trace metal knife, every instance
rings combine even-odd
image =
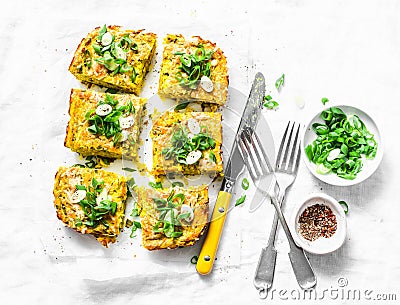
[[[204,275],[208,274],[212,269],[220,239],[229,205],[236,180],[244,170],[245,166],[235,136],[235,139],[227,165],[221,187],[213,211],[210,222],[208,231],[201,250],[196,267],[198,273]],[[265,94],[265,81],[264,77],[261,73],[257,73],[253,82],[251,90],[244,110],[241,119],[238,129],[237,134],[241,132],[246,126],[255,129],[258,122]]]

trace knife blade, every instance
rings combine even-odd
[[[213,211],[210,222],[208,231],[198,258],[196,269],[199,274],[205,275],[211,272],[215,258],[229,205],[236,180],[244,170],[245,166],[241,155],[237,141],[235,137],[230,156],[228,160],[221,187]],[[238,135],[245,127],[255,128],[258,122],[265,94],[265,80],[263,75],[258,72],[255,76],[250,93],[245,106],[237,132]]]

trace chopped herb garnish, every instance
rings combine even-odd
[[[138,203],[136,202],[133,203],[133,208],[131,214],[129,214],[133,217],[136,217],[140,215],[138,205]]]
[[[123,171],[132,172],[138,171],[137,170],[132,168],[126,167],[122,168]]]
[[[249,182],[247,178],[243,178],[241,185],[244,190],[248,190],[249,186]]]
[[[134,179],[133,177],[128,180],[127,181],[127,185],[128,189],[127,194],[128,197],[132,197],[132,195],[131,191],[134,187],[136,184]]]
[[[117,203],[107,199],[102,200],[98,202],[97,198],[104,188],[104,181],[99,181],[92,177],[91,185],[87,187],[80,185],[76,185],[77,189],[83,190],[84,188],[87,192],[85,198],[80,201],[79,204],[85,214],[84,219],[75,219],[75,225],[79,226],[84,225],[91,227],[96,227],[102,224],[103,225],[108,227],[110,225],[105,221],[105,217],[111,215],[115,215],[117,208]]]
[[[283,85],[284,87],[285,81],[285,74],[282,74],[282,76],[276,80],[275,85],[276,88],[279,92],[281,88]]]
[[[127,53],[132,52],[137,53],[138,49],[137,43],[133,43],[128,34],[118,39],[107,30],[107,26],[105,24],[99,31],[96,43],[92,44],[93,50],[102,57],[93,59],[98,63],[102,65],[108,69],[111,73],[113,75],[120,73],[130,73],[132,82],[135,82],[137,75],[135,68],[127,63]],[[88,61],[85,55],[84,60],[85,66]],[[91,58],[90,60],[90,67],[91,65]]]
[[[118,143],[122,136],[122,129],[120,125],[120,120],[130,115],[135,113],[135,109],[131,102],[126,105],[118,105],[118,100],[114,99],[113,95],[106,94],[105,100],[98,102],[98,107],[101,107],[101,105],[107,105],[111,112],[104,116],[96,114],[96,110],[91,110],[86,113],[85,117],[88,121],[89,125],[88,130],[92,133],[98,135],[102,135],[109,139],[112,138],[114,146]]]
[[[159,216],[157,221],[153,228],[153,232],[159,233],[163,233],[167,238],[173,238],[180,237],[183,233],[177,230],[181,225],[182,220],[188,216],[185,214],[181,214],[178,210],[184,202],[185,198],[184,194],[180,193],[176,194],[174,190],[172,190],[167,199],[157,198],[153,198],[155,206],[155,210],[159,212]]]
[[[176,111],[186,109],[189,103],[190,102],[183,102],[185,103],[181,103],[177,105],[174,109]]]
[[[209,159],[215,163],[216,163],[216,158],[215,154],[211,151],[209,153]]]
[[[266,95],[264,98],[264,100],[269,101],[273,100],[272,99],[271,95]]]
[[[198,260],[198,256],[193,256],[190,260],[191,264],[197,264]]]
[[[369,132],[361,119],[357,115],[349,114],[345,114],[340,108],[332,107],[321,113],[320,117],[325,123],[313,123],[312,128],[318,137],[312,143],[305,147],[306,154],[309,160],[317,165],[317,173],[322,174],[334,173],[338,176],[344,179],[353,180],[361,170],[363,165],[363,158],[372,159],[376,156],[378,145],[373,134]]]
[[[344,213],[347,214],[349,210],[348,204],[344,201],[342,200],[338,202],[343,208],[344,209]]]
[[[172,182],[172,187],[177,187],[175,186],[184,187],[184,184],[183,183],[179,181],[174,181],[176,182]]]
[[[176,52],[175,55],[179,56],[181,64],[178,68],[180,71],[176,73],[175,77],[178,81],[180,85],[186,87],[190,89],[196,89],[202,76],[210,77],[211,69],[211,58],[214,51],[206,51],[203,45],[198,45],[197,49],[193,54],[189,54],[181,52]]]
[[[131,230],[130,238],[132,238],[136,237],[135,233],[137,230],[142,228],[141,225],[141,223],[137,221],[133,221],[133,224]]]
[[[196,134],[191,138],[188,137],[188,130],[184,127],[178,124],[176,129],[171,138],[171,147],[162,149],[162,153],[167,160],[174,157],[176,162],[183,164],[187,164],[186,160],[189,153],[193,151],[202,151],[212,149],[214,148],[216,144],[214,139],[206,132],[205,127],[202,127],[202,132]]]
[[[322,104],[325,105],[328,101],[329,103],[329,99],[325,97],[324,96],[321,100]]]
[[[268,109],[272,110],[278,107],[279,105],[276,101],[270,100],[272,101],[266,101],[268,102],[264,103],[264,107]]]
[[[242,195],[239,199],[236,200],[235,206],[238,206],[244,203],[246,199],[246,195]]]
[[[162,189],[163,187],[161,182],[149,182],[149,186],[156,189]]]

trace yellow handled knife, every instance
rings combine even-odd
[[[239,150],[236,138],[235,139],[225,171],[224,176],[217,200],[213,210],[207,234],[199,256],[196,268],[199,274],[205,275],[209,273],[212,269],[225,220],[235,183],[237,179],[243,171],[245,166]],[[241,119],[238,129],[237,134],[247,127],[255,128],[258,122],[260,113],[263,105],[263,101],[265,94],[265,81],[264,77],[261,73],[257,73],[253,82],[251,90],[245,107]]]

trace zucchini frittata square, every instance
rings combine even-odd
[[[179,187],[160,189],[152,189],[141,187],[137,189],[138,199],[138,206],[140,210],[142,233],[142,243],[145,248],[149,250],[171,249],[193,245],[203,233],[207,225],[209,209],[208,187],[206,186],[184,188]]]
[[[72,89],[70,97],[70,105],[69,109],[70,119],[66,131],[65,146],[78,153],[84,156],[90,156],[95,155],[110,158],[120,158],[135,159],[137,156],[137,143],[139,138],[142,118],[146,101],[144,98],[139,98],[132,94],[114,94],[102,93],[90,90]]]
[[[161,97],[182,100],[187,100],[211,103],[219,105],[224,105],[227,99],[228,85],[229,81],[226,58],[221,49],[216,46],[216,44],[197,36],[187,40],[181,35],[176,35],[168,34],[164,39],[164,48],[161,69],[158,92]]]
[[[156,34],[152,33],[144,33],[142,29],[137,31],[131,30],[125,30],[118,26],[103,26],[102,28],[98,27],[87,35],[87,37],[82,40],[77,49],[70,65],[69,70],[79,81],[86,83],[91,83],[122,91],[139,95],[146,75],[149,70],[156,47]]]
[[[108,247],[108,244],[115,242],[123,226],[127,195],[127,187],[125,178],[114,173],[101,170],[96,170],[88,168],[72,167],[60,167],[56,173],[53,193],[55,198],[54,203],[57,213],[57,217],[69,227],[83,234],[89,234],[94,236],[103,246]]]
[[[184,113],[170,112],[166,112],[158,118],[153,120],[153,124],[150,136],[153,142],[153,163],[152,174],[157,177],[162,176],[174,177],[178,175],[202,175],[215,176],[222,175],[223,167],[223,163],[221,151],[222,139],[222,134],[221,113],[215,112],[188,112]]]

